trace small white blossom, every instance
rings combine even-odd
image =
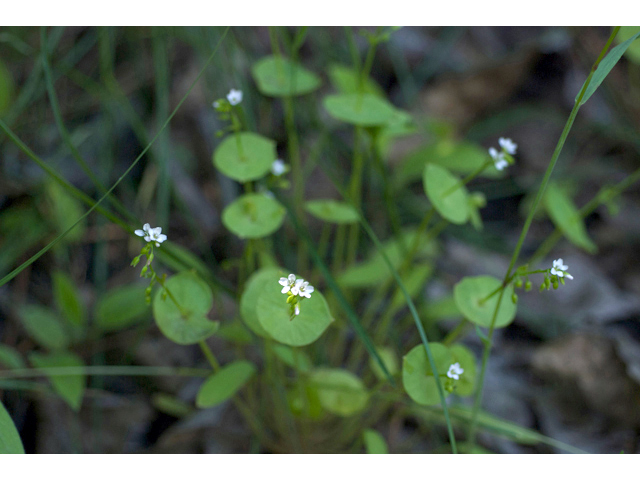
[[[220,106],[219,102],[218,101],[214,101],[212,104],[213,108],[216,109]]]
[[[459,380],[459,376],[465,371],[461,368],[459,363],[455,363],[451,365],[450,366],[447,375],[450,378],[457,380]]]
[[[573,276],[566,272],[569,267],[563,264],[563,258],[558,259],[553,261],[553,266],[550,271],[552,275],[555,275],[559,277],[563,277],[573,279]]]
[[[496,169],[500,171],[507,167],[509,164],[505,158],[503,152],[499,152],[494,148],[492,147],[487,150],[492,158],[493,158]]]
[[[288,277],[281,277],[279,281],[279,284],[283,286],[281,293],[285,294],[291,291],[294,295],[298,293],[293,293],[293,287],[295,286],[296,282],[296,276],[293,274],[289,274]]]
[[[135,230],[135,234],[139,236],[144,237],[145,242],[155,242],[155,246],[159,247],[161,243],[167,239],[166,235],[161,233],[162,229],[161,227],[151,228],[149,223],[145,223],[142,230]]]
[[[271,167],[271,171],[273,175],[278,176],[282,175],[286,171],[286,167],[284,162],[280,159],[276,159],[273,163]]]
[[[311,294],[314,290],[313,286],[309,285],[309,282],[305,281],[302,279],[297,279],[295,285],[291,288],[291,292],[295,295],[298,295],[302,297],[310,298]]]
[[[294,310],[295,315],[299,315],[300,313],[300,309],[298,304],[296,302]]]
[[[510,138],[506,138],[502,137],[500,138],[499,139],[499,144],[503,150],[507,152],[508,154],[513,155],[516,153],[517,149],[517,144],[513,142]]]
[[[231,105],[236,105],[240,103],[242,101],[243,95],[242,91],[240,90],[231,89],[229,93],[226,98],[228,98],[227,99]]]

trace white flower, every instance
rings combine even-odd
[[[305,281],[302,279],[297,279],[295,285],[291,288],[291,292],[295,295],[298,295],[302,297],[310,298],[311,294],[314,290],[314,287],[309,285],[309,282]]]
[[[214,101],[212,104],[213,108],[216,109],[219,107],[219,103],[218,101]]]
[[[162,229],[161,227],[151,228],[149,223],[145,223],[142,230],[135,230],[135,234],[139,236],[144,237],[145,242],[154,242],[157,247],[163,242],[167,239],[167,236],[161,233]]]
[[[231,89],[229,93],[226,98],[228,98],[227,99],[231,105],[236,105],[240,103],[242,101],[243,95],[242,91],[240,90]]]
[[[300,313],[300,309],[298,304],[296,302],[295,306],[295,310],[294,308],[295,315],[299,315]]]
[[[276,159],[273,163],[271,167],[271,171],[273,175],[278,176],[282,175],[286,171],[286,167],[284,162],[280,159]]]
[[[511,155],[515,154],[517,150],[517,144],[513,142],[510,138],[506,138],[503,137],[499,138],[499,144],[502,148],[506,152]]]
[[[509,164],[505,158],[503,152],[499,152],[494,148],[492,147],[487,150],[492,158],[493,158],[496,169],[500,171],[507,167]]]
[[[295,286],[296,282],[296,277],[293,273],[287,276],[289,277],[281,277],[279,281],[279,284],[283,286],[281,293],[285,294],[289,292],[290,290],[294,295],[298,294],[293,292],[293,287]]]
[[[459,380],[459,376],[465,371],[461,368],[459,363],[455,363],[451,365],[450,366],[447,375],[450,378],[457,380]]]
[[[555,275],[559,277],[565,277],[573,280],[573,276],[568,273],[565,273],[569,267],[563,264],[563,258],[558,259],[553,261],[553,266],[550,271],[552,275]]]

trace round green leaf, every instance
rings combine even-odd
[[[232,397],[256,372],[256,368],[251,362],[244,360],[240,360],[227,365],[212,375],[204,382],[199,391],[196,400],[196,405],[201,408],[208,408],[219,404]]]
[[[489,276],[477,276],[475,277],[466,277],[456,284],[454,288],[454,298],[457,306],[461,313],[471,322],[481,327],[489,328],[491,323],[500,293],[497,293],[487,300],[486,298],[501,286],[502,282],[496,278]],[[495,328],[503,327],[511,323],[515,317],[516,309],[516,305],[512,303],[513,286],[509,285],[505,290],[501,304],[496,317]]]
[[[420,344],[412,349],[403,359],[403,385],[409,396],[416,402],[422,405],[433,405],[440,404],[440,398],[436,381],[427,356],[424,345]],[[447,347],[443,344],[432,342],[429,346],[435,361],[436,367],[442,383],[444,383],[448,369],[453,362],[453,356]],[[445,397],[449,393],[444,390]]]
[[[220,172],[233,179],[242,182],[258,179],[267,174],[276,158],[276,145],[274,141],[257,134],[249,132],[234,133],[226,137],[214,152],[213,163]]]
[[[245,194],[226,207],[222,215],[222,222],[229,230],[241,238],[259,238],[267,236],[277,230],[282,224],[285,214],[285,209],[278,201],[263,194],[259,193]]]
[[[367,454],[388,454],[388,448],[385,440],[383,436],[378,432],[372,429],[366,429],[363,433],[363,438],[365,445]]]
[[[277,282],[279,278],[283,276],[282,272],[276,268],[264,268],[253,273],[248,280],[240,300],[240,311],[242,319],[247,326],[256,334],[264,338],[270,338],[269,334],[266,332],[258,320],[257,309],[257,305],[258,299],[267,286]]]
[[[212,307],[213,301],[211,290],[208,285],[192,272],[183,272],[169,278],[165,283],[166,287],[184,311],[183,314],[169,294],[163,299],[163,289],[158,289],[153,302],[153,314],[157,325],[165,336],[176,343],[183,345],[194,344],[209,337],[215,333],[219,326],[219,322],[212,322],[206,316]]]
[[[427,164],[424,170],[423,179],[424,188],[427,196],[434,207],[442,217],[454,224],[462,224],[466,222],[469,216],[468,203],[468,197],[466,187],[460,184],[460,180],[445,169],[439,166],[432,164]]]
[[[48,377],[52,384],[54,389],[65,401],[70,407],[77,411],[80,409],[81,404],[86,382],[86,375],[82,374],[70,375],[55,375],[53,371]],[[55,369],[61,367],[84,367],[84,363],[80,357],[70,352],[58,352],[50,354],[43,354],[34,352],[29,355],[29,360],[35,367],[44,369],[49,368]]]
[[[350,205],[346,203],[331,199],[324,199],[318,200],[307,201],[305,204],[305,209],[314,216],[324,221],[340,224],[358,223],[359,217],[358,212]]]
[[[97,301],[95,310],[96,326],[103,331],[114,331],[124,329],[137,323],[149,315],[149,306],[145,301],[145,293],[146,287],[143,285],[126,285],[109,291]]]
[[[467,396],[473,394],[475,389],[476,369],[476,361],[472,352],[463,345],[457,344],[450,347],[450,351],[453,357],[453,363],[457,362],[464,371],[460,376],[459,380],[455,381],[455,389],[454,393],[461,396]]]
[[[302,298],[300,305],[301,313],[290,321],[290,306],[286,303],[287,295],[281,293],[282,286],[278,282],[280,275],[274,275],[272,281],[265,285],[263,292],[259,295],[257,303],[257,313],[258,321],[266,332],[277,341],[292,346],[301,346],[310,344],[319,338],[333,320],[326,302],[321,293],[316,290],[312,293],[310,298]]]
[[[353,415],[360,412],[366,408],[369,399],[369,395],[362,381],[357,377],[348,371],[339,369],[318,369],[312,373],[309,380],[312,385],[317,389],[320,402],[325,409],[334,414],[345,417]]]
[[[14,424],[12,419],[1,402],[0,403],[0,454],[24,454],[25,452],[18,432]]]
[[[281,57],[267,56],[256,63],[252,69],[252,74],[261,93],[267,96],[276,97],[298,96],[310,93],[320,87],[321,81],[317,75],[298,64]]]
[[[18,313],[23,325],[30,337],[40,345],[51,350],[57,350],[66,348],[71,342],[70,338],[56,314],[47,308],[35,305],[25,305],[20,308]]]
[[[381,347],[376,349],[383,363],[392,377],[398,372],[398,359],[394,350],[389,347]],[[386,375],[374,357],[370,356],[369,359],[369,365],[375,375],[379,380],[384,381],[388,380]]]
[[[331,116],[341,121],[352,124],[367,127],[371,127],[384,125],[392,119],[396,110],[395,107],[386,101],[372,94],[364,93],[366,94],[352,94],[330,95],[324,98],[324,106]]]

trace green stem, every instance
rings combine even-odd
[[[541,200],[564,145],[581,105],[582,99],[598,66],[618,32],[620,27],[616,27],[610,37],[593,66],[579,94],[576,98],[571,112],[562,132],[544,176],[531,209],[521,232],[519,239],[504,277],[503,285],[506,285],[519,256],[522,247],[538,206]],[[478,423],[478,419],[482,398],[486,369],[492,345],[492,340],[497,316],[504,294],[505,289],[501,289],[495,308],[485,344],[483,353],[481,370],[475,395],[468,441],[473,449]]]
[[[356,125],[355,130],[355,141],[353,163],[353,167],[351,175],[349,192],[351,201],[358,210],[360,209],[362,192],[362,177],[364,166],[364,158],[362,150],[362,138],[363,136],[362,127]],[[346,265],[350,267],[355,261],[357,253],[360,225],[356,223],[350,226],[347,250]]]

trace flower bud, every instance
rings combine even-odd
[[[512,299],[513,304],[517,304],[518,299],[518,295],[514,293],[513,293],[511,297],[511,301]]]
[[[515,287],[517,288],[521,288],[523,287],[523,283],[522,279],[519,278],[515,283]]]
[[[532,282],[528,280],[527,280],[524,287],[525,291],[525,292],[529,292],[532,288]]]

